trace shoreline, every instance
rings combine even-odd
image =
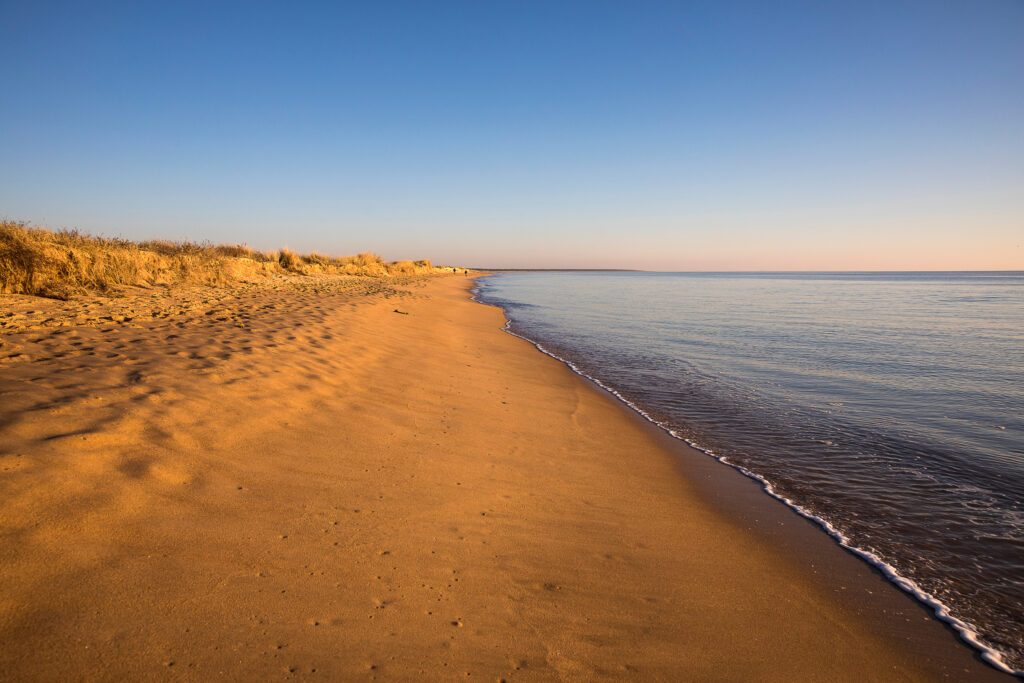
[[[3,507],[0,630],[8,645],[0,655],[0,677],[369,678],[451,677],[570,678],[930,680],[1008,680],[978,660],[920,607],[791,511],[770,501],[751,480],[684,446],[565,367],[501,330],[502,310],[469,300],[469,281],[460,276],[337,291],[307,279],[303,289],[248,293],[206,304],[200,297],[177,318],[117,314],[127,320],[5,331],[3,352],[31,349],[30,360],[0,365],[5,406],[0,419]],[[34,302],[44,316],[78,305]]]
[[[500,305],[487,302],[478,297],[478,290],[473,289],[470,296],[476,303],[501,309],[505,319],[503,331],[534,346],[537,350],[562,364],[603,394],[609,396],[645,423],[676,441],[688,451],[706,456],[757,484],[760,491],[829,537],[836,546],[867,565],[875,573],[883,577],[888,585],[901,591],[957,637],[962,645],[972,651],[983,661],[998,671],[1014,677],[1024,676],[1024,671],[1014,670],[1007,664],[999,651],[985,644],[976,628],[951,614],[948,606],[921,588],[912,580],[900,574],[898,570],[871,552],[850,543],[849,539],[828,520],[807,510],[796,502],[776,492],[771,481],[686,438],[669,426],[653,418],[640,406],[621,395],[617,390],[585,372],[572,362],[547,349],[542,343],[512,330],[512,320]],[[742,518],[750,516],[750,511],[737,509],[730,512]],[[488,277],[489,272],[476,277]]]

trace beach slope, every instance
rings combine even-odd
[[[553,679],[634,678],[669,680],[935,680],[937,671],[907,655],[872,628],[871,618],[845,608],[796,560],[713,508],[680,471],[679,458],[620,405],[524,341],[502,332],[502,311],[470,301],[466,277],[415,279],[401,285],[322,281],[213,296],[200,290],[151,303],[144,296],[90,304],[6,296],[0,373],[0,679],[235,679]],[[995,675],[964,654],[971,675]]]

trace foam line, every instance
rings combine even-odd
[[[794,501],[778,493],[768,479],[704,447],[680,434],[665,423],[657,420],[639,406],[599,379],[587,374],[572,362],[553,353],[538,342],[512,330],[512,321],[504,307],[481,300],[478,296],[482,287],[476,283],[471,292],[471,299],[476,302],[501,308],[505,315],[506,320],[502,330],[533,345],[542,353],[562,363],[575,373],[591,382],[676,439],[759,482],[764,491],[803,517],[816,523],[843,548],[866,562],[879,571],[892,583],[931,609],[936,617],[953,628],[964,642],[977,651],[983,660],[998,670],[1024,679],[1024,670],[1015,670],[1008,665],[999,651],[985,643],[974,626],[953,615],[947,606],[872,552],[853,545],[847,536],[826,519],[811,512]]]

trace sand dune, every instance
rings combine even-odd
[[[911,657],[875,626],[892,615],[855,613],[830,596],[822,577],[712,507],[680,471],[676,455],[614,402],[526,343],[501,332],[501,311],[468,301],[465,277],[399,280],[313,277],[282,279],[272,286],[161,290],[112,299],[59,301],[3,296],[0,371],[0,679],[428,679],[911,680],[997,675],[976,662],[936,625],[931,638],[955,652],[946,659]]]

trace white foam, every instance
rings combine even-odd
[[[872,552],[853,545],[847,536],[826,519],[809,511],[794,501],[778,493],[768,479],[739,465],[682,435],[663,422],[657,420],[640,407],[600,380],[587,374],[572,362],[546,349],[543,345],[510,329],[512,322],[506,314],[506,320],[502,329],[507,333],[530,343],[543,353],[561,362],[575,373],[595,384],[650,422],[663,430],[673,437],[731,467],[760,483],[764,491],[802,516],[816,523],[843,548],[865,561],[881,572],[888,580],[930,608],[939,620],[951,626],[964,642],[979,652],[981,658],[990,665],[1006,673],[1024,678],[1024,670],[1015,670],[1006,663],[1002,653],[982,641],[980,634],[974,626],[953,615],[947,606]],[[480,300],[477,296],[479,285],[471,291],[471,300],[487,305],[495,305]]]

